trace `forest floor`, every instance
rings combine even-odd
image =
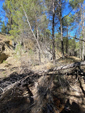
[[[81,60],[80,59],[73,56],[63,59],[61,58],[57,60],[56,61],[56,65],[54,66],[52,62],[43,63],[39,65],[40,64],[30,64],[32,63],[28,61],[30,60],[25,58],[17,59],[13,57],[10,57],[0,65],[0,113],[85,113],[85,79],[84,81],[85,66],[82,66],[81,68],[83,72],[83,76],[82,77],[79,73],[76,75],[75,70],[69,69],[57,71],[52,70],[55,66],[57,67],[62,66],[76,62],[78,62]],[[24,60],[27,62],[22,62],[23,60],[20,59],[26,59]]]

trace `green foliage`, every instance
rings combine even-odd
[[[4,21],[1,28],[1,33],[7,33],[6,27]]]
[[[7,34],[6,38],[9,40],[11,40],[15,38],[13,35],[8,36]]]
[[[51,36],[51,33],[49,29],[45,29],[47,30],[45,31],[47,36]]]
[[[10,30],[9,33],[15,37],[20,33],[20,31],[16,29],[12,30]]]
[[[0,19],[0,28],[1,30],[2,22],[3,24],[1,17]]]
[[[9,63],[5,60],[3,60],[3,63],[7,64]]]
[[[79,41],[77,41],[76,44],[76,49],[79,50],[80,48]]]
[[[52,15],[53,17],[52,8],[52,1],[48,0],[5,0],[5,2],[3,5],[3,9],[4,9],[6,13],[6,18],[7,16],[8,20],[6,27],[3,21],[1,32],[4,33],[8,33],[12,35],[9,37],[13,39],[17,37],[22,39],[22,38],[26,37],[33,38],[33,35],[29,29],[28,22],[27,24],[27,19],[24,12],[23,11],[23,7],[26,13],[31,26],[37,38],[37,29],[39,32],[39,38],[40,44],[46,41],[50,43],[50,47],[52,50],[52,46],[50,42],[52,42],[52,33],[51,29],[52,25]],[[61,1],[59,2],[57,1],[55,1],[55,16],[54,20],[55,22],[54,26],[55,28],[54,35],[55,33],[55,40],[56,48],[61,49],[61,38],[64,40],[64,49],[66,46],[67,39],[68,40],[68,44],[70,49],[77,48],[78,48],[79,43],[78,43],[73,39],[68,39],[68,37],[70,36],[67,36],[72,29],[73,31],[75,27],[76,29],[76,23],[78,23],[81,21],[80,16],[80,10],[79,6],[81,2],[82,5],[84,0],[59,0]],[[73,12],[71,13],[70,11],[69,15],[63,17],[63,12],[66,4],[69,4],[69,9],[72,9]],[[19,51],[21,51],[20,46],[16,48],[16,52]],[[60,28],[61,27],[60,23],[62,24],[63,32],[60,34],[60,31],[62,31]],[[32,54],[31,50],[30,49],[29,54]],[[62,5],[60,9],[60,2],[61,2],[61,5]],[[63,35],[64,38],[61,37],[62,33]],[[82,34],[82,30],[80,30],[81,32],[81,36]],[[59,14],[61,17],[61,20],[59,16]],[[60,14],[61,11],[61,15]],[[77,16],[78,14],[78,18]],[[57,32],[59,33],[56,33]],[[43,40],[45,41],[42,41]]]
[[[43,0],[17,0],[19,1],[15,0],[6,0],[4,5],[3,6],[3,7],[6,12],[8,19],[8,25],[7,23],[9,33],[15,37],[18,37],[16,36],[23,32],[26,32],[25,28],[26,29],[30,30],[29,29],[29,26],[27,26],[27,21],[25,15],[23,11],[22,4],[24,8],[29,19],[29,21],[31,21],[32,26],[36,32],[36,27],[40,29],[42,29],[46,28],[47,24],[46,23],[47,18],[46,20],[46,14],[45,16],[44,12],[42,16],[41,14],[43,10],[44,6],[41,5],[42,1]],[[46,24],[43,24],[44,23]]]
[[[60,43],[60,39],[61,35],[60,33],[56,33],[55,35],[56,39],[55,37],[55,42],[59,44]]]
[[[47,30],[44,30],[44,36],[45,40],[50,40],[51,36],[51,33],[49,29],[45,29]]]
[[[70,26],[72,22],[73,24],[74,20],[74,16],[70,14],[71,15],[67,15],[67,16],[63,18],[63,26]]]
[[[21,54],[22,47],[20,43],[18,43],[15,49],[15,54],[16,52],[15,57],[18,58],[22,55]]]
[[[30,55],[33,55],[34,54],[33,50],[30,49],[28,53],[28,57]]]
[[[76,48],[76,43],[74,38],[70,39],[69,40],[69,48],[71,48],[73,50],[77,49]]]
[[[78,8],[79,3],[83,3],[84,0],[69,0],[69,2],[73,9],[74,8]]]

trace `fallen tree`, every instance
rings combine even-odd
[[[52,105],[53,101],[53,97],[51,93],[53,86],[53,81],[55,77],[55,75],[57,78],[57,76],[60,77],[60,78],[57,79],[57,83],[58,81],[63,89],[63,84],[61,83],[67,84],[67,82],[69,87],[70,85],[71,89],[72,89],[76,91],[72,86],[71,88],[70,82],[66,81],[66,78],[63,82],[63,80],[59,75],[59,72],[56,76],[54,73],[56,70],[58,73],[58,71],[63,72],[60,70],[64,70],[67,69],[72,68],[72,70],[77,68],[77,66],[79,70],[80,66],[84,66],[85,64],[85,62],[81,61],[83,62],[78,62],[62,66],[53,68],[52,70],[48,70],[48,72],[42,72],[42,75],[37,74],[32,72],[30,72],[24,76],[23,76],[18,80],[11,84],[7,86],[2,89],[3,93],[2,92],[0,100],[2,101],[6,99],[7,98],[11,99],[12,100],[11,98],[17,99],[22,98],[27,99],[26,101],[30,100],[29,101],[29,106],[27,110],[29,111],[31,108],[31,112],[34,113],[42,113],[42,109],[43,111],[48,110],[49,112],[49,113],[53,111],[51,110],[55,111],[55,108],[53,104]],[[12,76],[14,77],[18,77],[19,75],[17,76]],[[66,84],[65,88],[67,86]],[[78,91],[77,91],[77,92],[81,93]],[[48,73],[51,72],[52,72],[52,73]],[[59,90],[59,85],[58,88]],[[10,105],[9,108],[10,110]],[[57,109],[58,110],[61,108]],[[10,80],[12,80],[11,78]],[[3,109],[3,106],[2,107]]]
[[[53,71],[66,70],[64,69],[74,68],[78,68],[76,67],[80,68],[80,66],[84,66],[85,65],[85,61],[81,61],[83,62],[77,62],[66,65],[58,67],[53,68]]]
[[[84,66],[85,65],[85,61],[81,61],[83,62],[77,62],[66,65],[58,67],[54,67],[54,68],[46,71],[46,69],[44,73],[44,71],[41,73],[47,74],[51,71],[55,72],[56,71],[60,71],[63,70],[61,71],[66,70],[72,68],[71,72],[72,71],[74,70],[74,72],[77,67],[81,72],[81,70],[80,66]],[[29,80],[29,75],[25,77],[9,85],[3,89],[4,88],[0,87],[2,93],[0,94],[3,95],[4,98],[4,94],[5,94],[16,85],[20,83],[23,84],[24,82],[22,81],[24,81],[28,78]],[[33,74],[30,75],[33,76]],[[63,73],[63,72],[62,71],[62,73]]]

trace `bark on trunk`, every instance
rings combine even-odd
[[[66,43],[66,54],[68,54],[68,25],[67,27],[67,32]]]
[[[80,54],[79,52],[80,56],[81,61],[82,59],[82,44],[81,40],[79,41],[80,47]]]
[[[82,35],[84,41],[84,38],[84,4],[82,7],[83,12],[82,10],[83,13],[81,14],[82,18],[82,21],[81,19],[82,23]],[[82,54],[82,60],[84,60],[84,42],[83,40]]]
[[[44,55],[39,43],[38,39],[35,35],[33,31],[30,23],[27,15],[25,10],[24,9],[22,4],[21,3],[23,11],[27,20],[27,22],[33,35],[35,40],[36,40],[38,47],[40,53],[38,54],[41,54],[41,52],[44,58]]]
[[[62,23],[62,13],[61,4],[61,0],[59,0],[59,16],[60,24],[61,36],[61,46],[62,56],[64,59],[64,49],[63,40],[63,36]]]
[[[41,52],[39,48],[39,54],[38,52],[39,56],[39,63],[41,63]],[[37,30],[37,41],[39,39],[38,28]]]
[[[63,70],[75,67],[76,68],[77,67],[84,66],[85,65],[85,61],[81,61],[83,62],[78,62],[69,64],[64,66],[56,67],[52,70],[56,71]]]
[[[82,28],[83,34],[82,33],[83,39],[84,41],[84,13],[83,15],[83,24]],[[83,45],[82,56],[82,60],[84,60],[84,42],[83,40]]]
[[[53,14],[52,27],[52,43],[53,45],[52,50],[53,60],[54,65],[55,63],[55,45],[54,32],[54,23],[55,15],[55,11],[54,0],[52,1],[53,9]]]

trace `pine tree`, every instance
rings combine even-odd
[[[4,22],[3,21],[1,29],[1,33],[5,33],[6,35],[7,32],[6,27]]]

